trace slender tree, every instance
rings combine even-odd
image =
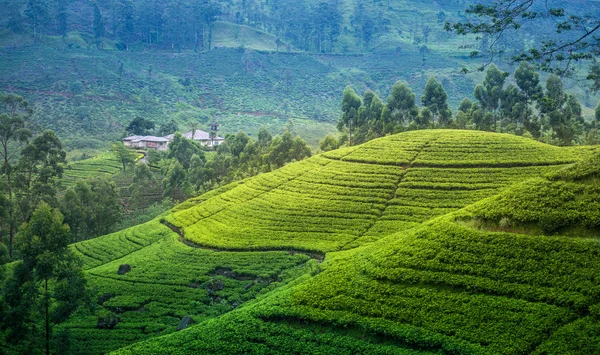
[[[14,163],[23,145],[25,145],[31,136],[31,132],[26,127],[26,120],[31,116],[32,112],[27,102],[21,96],[10,94],[0,94],[0,158],[2,158],[2,173],[6,179],[8,202],[9,255],[12,261],[13,253],[13,244],[16,226],[15,213],[14,184],[13,177],[15,168]]]
[[[105,29],[102,18],[102,15],[98,6],[95,2],[94,4],[93,13],[93,29],[95,37],[96,43],[97,48],[102,49],[103,47],[103,39],[105,35]]]
[[[423,95],[421,99],[422,104],[430,110],[434,118],[433,123],[435,127],[435,118],[437,118],[438,123],[442,126],[446,126],[449,122],[448,117],[452,115],[447,114],[449,110],[447,102],[447,94],[441,83],[436,80],[434,76],[431,76],[426,84]]]
[[[58,32],[63,38],[67,36],[68,28],[68,16],[67,12],[68,0],[56,0],[56,19],[58,27]]]
[[[393,132],[403,125],[411,122],[418,114],[418,108],[416,104],[416,95],[405,81],[397,81],[393,86],[390,94],[386,100],[386,106],[383,115],[388,127],[385,129],[385,133],[391,133]]]
[[[19,204],[23,221],[27,221],[36,205],[41,201],[52,202],[55,204],[56,187],[58,183],[58,179],[62,177],[63,170],[67,163],[65,159],[66,155],[62,148],[62,144],[54,132],[49,130],[44,132],[31,141],[21,152],[20,160],[17,166],[17,177],[16,181],[19,195]]]
[[[71,240],[69,226],[63,223],[63,216],[56,210],[42,202],[33,213],[30,221],[22,226],[17,237],[17,246],[23,261],[16,265],[12,278],[7,284],[7,290],[3,290],[3,296],[10,308],[23,310],[23,314],[28,315],[19,320],[25,324],[36,324],[40,318],[43,324],[43,342],[46,355],[50,354],[52,331],[54,326],[65,321],[72,313],[89,300],[89,294],[86,287],[86,281],[81,267],[81,263],[68,247]],[[24,334],[37,338],[36,332],[38,328],[33,326],[33,333]]]
[[[508,73],[502,72],[496,65],[492,64],[488,67],[483,83],[476,86],[474,92],[474,96],[480,103],[482,107],[486,112],[490,112],[492,115],[495,127],[494,128],[495,131],[497,127],[497,114],[503,94],[503,89]]]
[[[338,122],[337,127],[339,131],[347,130],[349,135],[349,145],[352,145],[352,135],[359,118],[359,114],[358,112],[362,104],[362,100],[350,86],[346,86],[343,93],[342,104],[342,114]]]
[[[134,164],[138,155],[133,151],[129,149],[121,142],[113,143],[112,151],[116,158],[121,162],[123,167],[123,171],[126,171],[128,166],[130,166]]]
[[[49,14],[47,0],[29,0],[25,11],[25,15],[29,18],[31,25],[33,29],[33,34],[34,42],[37,42],[38,35],[40,31],[40,27],[46,24],[49,18]]]

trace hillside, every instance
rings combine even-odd
[[[584,161],[530,180],[535,174],[520,174],[521,183],[470,206],[434,219],[399,233],[393,233],[374,243],[342,253],[328,254],[317,275],[274,292],[264,299],[179,333],[136,344],[121,350],[115,354],[190,353],[231,354],[235,353],[304,354],[336,352],[342,354],[362,353],[377,354],[590,354],[600,351],[598,318],[599,282],[595,276],[600,269],[600,246],[597,242],[599,220],[587,217],[598,213],[597,204],[587,205],[579,215],[573,215],[576,205],[598,200],[597,165]],[[551,235],[510,233],[475,228],[464,221],[482,219],[496,220],[506,218],[517,221],[519,216],[527,215],[529,223],[547,220],[549,210],[556,216],[568,216],[566,223],[577,228],[581,223],[595,234],[563,236],[560,232]],[[514,147],[496,156],[498,165],[522,165],[539,166],[550,161],[542,159],[519,159]],[[546,184],[566,184],[566,188],[551,196],[542,187]],[[507,146],[503,136],[487,135],[487,143],[500,142],[499,146]],[[556,151],[557,162],[572,159],[571,153]],[[437,141],[443,141],[458,134],[451,132],[439,133]],[[548,209],[531,209],[531,205],[546,206]],[[460,166],[459,160],[444,165]],[[474,148],[471,154],[484,156]],[[463,134],[462,143],[470,142]],[[402,134],[389,139],[400,139]]]
[[[294,130],[314,147],[324,135],[335,131],[343,86],[350,84],[361,92],[369,88],[386,97],[392,85],[400,79],[409,81],[417,93],[421,93],[429,76],[434,74],[444,82],[452,106],[456,107],[461,99],[472,94],[474,84],[473,79],[459,74],[456,70],[460,65],[434,53],[430,54],[431,61],[424,66],[418,50],[408,47],[400,54],[395,50],[351,56],[316,55],[304,53],[281,53],[238,48],[221,48],[202,53],[186,52],[127,52],[77,48],[60,48],[50,45],[39,44],[31,47],[1,49],[0,54],[0,91],[12,92],[24,96],[35,108],[34,122],[44,127],[52,127],[61,137],[73,139],[78,146],[95,143],[99,140],[113,140],[119,138],[127,124],[137,116],[147,118],[159,125],[172,119],[185,131],[194,122],[200,122],[205,131],[214,120],[221,124],[222,134],[237,133],[240,129],[254,135],[262,125],[274,133],[279,133],[290,118],[294,122]]]
[[[475,84],[482,80],[482,73],[460,74],[461,67],[474,67],[489,59],[471,60],[469,54],[483,46],[472,36],[457,36],[443,30],[443,21],[463,21],[468,2],[443,1],[367,0],[358,2],[344,1],[305,1],[271,4],[265,1],[232,1],[224,5],[208,24],[198,20],[197,8],[186,1],[167,1],[159,5],[148,2],[132,2],[127,6],[112,0],[97,3],[89,1],[51,3],[46,14],[47,19],[33,38],[33,24],[26,12],[28,2],[3,0],[0,5],[9,10],[0,15],[0,90],[25,96],[35,107],[34,123],[55,130],[62,139],[74,140],[71,145],[92,147],[103,141],[119,139],[129,122],[137,116],[147,118],[159,125],[173,119],[183,131],[198,121],[205,130],[211,122],[219,121],[223,134],[245,131],[252,135],[263,125],[276,135],[292,120],[295,131],[315,147],[322,137],[335,131],[343,87],[351,84],[360,95],[369,88],[385,99],[396,80],[407,80],[419,98],[429,77],[434,74],[448,92],[450,108],[455,109],[464,97],[472,97]],[[505,56],[496,60],[503,70],[512,71],[512,64],[507,59],[523,44],[536,39],[512,33],[499,43]],[[565,86],[585,104],[585,116],[590,117],[598,99],[577,81],[566,80]],[[103,37],[97,39],[92,25],[96,4],[105,28]],[[599,10],[598,1],[588,1],[586,10],[595,14]],[[546,39],[550,27],[533,31]],[[58,12],[67,23],[58,31]],[[565,5],[569,11],[581,12],[580,6]],[[134,21],[125,28],[124,17]],[[20,25],[13,29],[16,20]]]
[[[589,150],[560,148],[509,135],[467,131],[438,130],[409,132],[380,139],[358,146],[327,153],[215,190],[183,204],[155,220],[127,230],[73,245],[73,250],[83,258],[89,281],[101,296],[96,314],[79,314],[64,325],[74,337],[74,346],[90,354],[105,353],[136,342],[175,332],[179,321],[188,314],[199,324],[183,332],[137,344],[121,353],[225,353],[309,353],[338,351],[342,353],[422,353],[444,351],[523,354],[563,322],[585,315],[594,295],[578,290],[583,279],[564,280],[577,265],[551,271],[558,281],[544,285],[537,274],[526,277],[542,264],[547,268],[565,262],[574,263],[572,253],[581,251],[588,261],[581,275],[591,275],[598,261],[591,243],[569,239],[560,254],[546,256],[535,247],[517,253],[501,254],[518,239],[526,246],[527,238],[504,233],[500,239],[489,232],[454,223],[453,213],[465,220],[461,208],[499,193],[515,183],[551,174],[589,155]],[[101,319],[110,319],[109,313],[121,320],[111,329],[97,329]],[[463,240],[487,240],[471,250]],[[119,276],[118,269],[127,263],[132,270]],[[472,274],[458,271],[481,264]],[[496,307],[506,310],[492,317],[489,312]],[[514,341],[516,345],[507,352],[507,344]],[[425,308],[421,297],[429,299]]]

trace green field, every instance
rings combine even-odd
[[[328,152],[271,172],[228,185],[183,203],[153,221],[120,232],[75,244],[71,247],[83,258],[89,281],[100,297],[95,313],[82,312],[63,325],[73,336],[73,345],[81,354],[99,354],[123,348],[117,354],[171,353],[268,354],[360,353],[377,354],[558,354],[599,352],[597,321],[600,283],[595,276],[600,269],[599,220],[590,217],[598,214],[597,160],[591,148],[558,148],[516,136],[470,131],[435,130],[408,132],[375,140],[359,146]],[[98,329],[98,318],[110,312],[120,319],[113,329]],[[199,324],[176,333],[179,321],[188,314]],[[546,225],[547,220],[558,221],[553,230],[533,229],[537,222]],[[117,272],[121,264],[131,265],[131,271],[121,276]],[[550,183],[556,192],[552,195],[543,189]],[[532,213],[531,206],[545,206]]]

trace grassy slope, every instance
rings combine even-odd
[[[546,194],[522,194],[524,185],[532,192],[548,183],[574,183],[567,200],[598,199],[597,168],[594,163],[583,163],[557,173],[555,167],[546,171],[548,178],[536,178],[475,204],[353,250],[329,254],[318,275],[275,292],[265,299],[182,332],[140,343],[121,350],[116,354],[257,353],[271,354],[352,353],[393,354],[439,353],[456,354],[565,354],[594,353],[600,351],[598,318],[600,282],[595,276],[600,269],[600,246],[595,238],[529,235],[473,229],[461,221],[495,214],[495,218],[529,212],[531,220],[543,219],[548,211],[544,209],[531,209],[532,204],[547,205]],[[455,170],[446,176],[468,185],[479,185],[489,164],[500,166],[514,177],[505,186],[537,174],[518,170],[525,164],[539,169],[554,160],[564,162],[576,160],[574,153],[500,135],[453,131],[428,133],[438,144],[449,141],[443,149],[450,156],[443,160],[427,160],[427,148],[437,145],[431,141],[424,150],[422,141],[418,139],[396,145],[389,141],[386,147],[415,146],[422,153],[413,161],[436,165],[451,165]],[[466,148],[454,149],[470,141],[482,142],[468,153],[482,158],[478,170],[463,165],[471,161],[461,157]],[[563,200],[552,205],[553,215],[571,215],[574,208]],[[337,153],[346,157],[368,151],[367,145]],[[600,224],[597,220],[590,221],[585,213],[578,217],[590,228],[597,228]],[[440,187],[448,183],[431,174],[429,182]],[[406,162],[400,149],[393,163]],[[218,195],[187,210],[200,209]],[[388,168],[389,161],[375,162],[371,165]],[[387,139],[401,141],[405,133]],[[239,186],[221,194],[221,198],[237,190]],[[447,195],[461,190],[445,189]],[[482,153],[490,146],[493,153]],[[312,221],[304,219],[309,227]]]

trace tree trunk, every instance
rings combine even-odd
[[[12,185],[12,181],[11,177],[12,171],[11,167],[9,166],[8,155],[8,148],[6,142],[3,147],[4,153],[4,168],[6,172],[7,178],[7,186],[9,201],[9,219],[8,223],[9,233],[9,258],[12,262],[13,258],[13,245],[14,235],[13,212],[13,202]]]
[[[48,289],[48,281],[46,278],[45,283],[45,325],[46,347],[46,355],[50,355],[50,334],[49,315],[49,301],[48,296],[49,298]]]

